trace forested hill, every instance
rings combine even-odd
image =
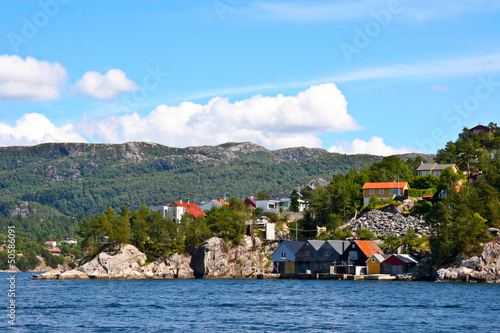
[[[124,205],[134,210],[142,205],[166,204],[180,198],[200,201],[223,196],[235,196],[242,201],[248,195],[263,192],[273,195],[288,195],[295,186],[319,177],[330,179],[333,173],[342,173],[352,168],[359,169],[381,160],[381,156],[363,155],[347,155],[332,153],[320,148],[289,148],[272,151],[252,143],[228,143],[216,146],[174,148],[152,143],[139,142],[120,144],[51,143],[28,147],[12,147],[0,148],[0,212],[6,215],[16,214],[27,207],[21,203],[28,201],[28,212],[51,216],[60,215],[71,216],[83,211],[93,214],[98,214],[110,206],[118,208]]]

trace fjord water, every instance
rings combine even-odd
[[[247,280],[243,279],[225,280],[204,279],[190,280],[28,280],[29,273],[16,273],[16,327],[9,326],[7,314],[8,273],[0,273],[0,286],[2,313],[0,325],[0,332],[188,332],[217,332],[221,331],[242,332],[252,331],[263,332],[356,332],[360,331],[383,332],[489,332],[500,331],[500,285],[422,282],[312,280]]]

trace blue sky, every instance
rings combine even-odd
[[[434,153],[449,140],[455,140],[462,128],[498,121],[500,102],[500,4],[496,1],[413,1],[401,0],[379,1],[270,1],[232,0],[197,1],[92,1],[56,0],[26,1],[0,0],[0,146],[33,145],[45,142],[63,142],[120,143],[130,141],[149,141],[177,147],[218,144],[230,141],[251,141],[271,149],[296,146],[320,147],[341,153],[365,153],[385,155],[414,151]]]

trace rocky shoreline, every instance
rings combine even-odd
[[[265,244],[258,238],[246,236],[238,247],[229,247],[222,239],[214,237],[207,240],[204,244],[192,249],[189,254],[173,254],[160,259],[146,265],[146,255],[132,245],[124,245],[113,251],[103,251],[91,260],[72,270],[52,270],[39,275],[33,275],[31,279],[44,280],[95,279],[160,279],[223,278],[279,278],[279,274],[272,274],[272,267],[269,257],[277,246],[277,242]],[[456,264],[451,267],[445,267],[434,270],[425,269],[425,264],[417,267],[408,274],[396,278],[400,280],[429,280],[441,282],[463,282],[500,283],[500,240],[498,237],[495,241],[485,244],[482,255],[468,258],[458,258]]]
[[[157,279],[180,278],[186,279],[193,278],[245,278],[256,277],[260,274],[266,274],[271,272],[271,264],[269,260],[270,255],[277,246],[277,243],[263,244],[259,238],[246,236],[238,247],[230,247],[220,238],[212,237],[202,245],[191,249],[190,254],[174,254],[157,260],[146,265],[147,256],[132,245],[126,244],[115,250],[105,250],[91,260],[76,268],[68,271],[52,270],[39,275],[33,275],[33,279],[43,280],[94,279]]]
[[[500,240],[498,240],[485,244],[483,252],[481,256],[473,256],[469,258],[461,260],[455,267],[443,268],[436,271],[436,280],[442,282],[469,282],[492,283],[500,283]]]

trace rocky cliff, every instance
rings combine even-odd
[[[500,283],[500,241],[497,237],[495,241],[485,244],[483,252],[481,256],[474,256],[460,261],[460,262],[456,267],[444,268],[437,270],[437,281],[444,281],[475,282]]]
[[[252,277],[259,273],[268,272],[270,264],[268,257],[274,250],[278,244],[264,245],[259,239],[246,236],[237,247],[229,247],[222,239],[214,237],[209,239],[202,245],[191,249],[190,254],[175,254],[159,259],[153,263],[145,264],[147,256],[132,245],[126,244],[115,250],[105,250],[91,260],[72,270],[64,271],[53,270],[33,277],[35,279],[132,279],[159,278],[235,278]]]

